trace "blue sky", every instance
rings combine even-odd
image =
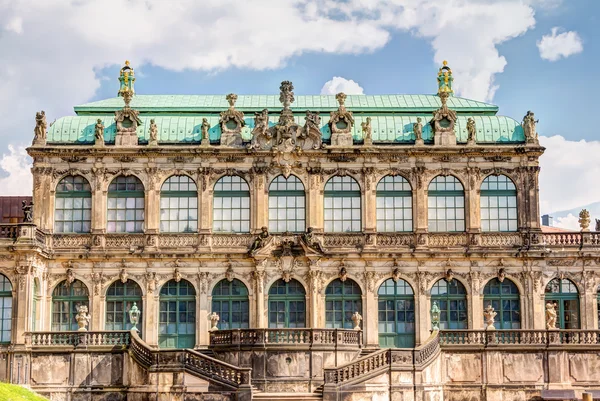
[[[589,182],[600,174],[597,136],[589,117],[596,115],[594,98],[600,89],[599,0],[252,0],[157,1],[147,0],[19,0],[0,4],[0,117],[4,123],[0,130],[0,186],[5,194],[23,191],[23,180],[29,177],[23,147],[31,141],[35,111],[46,110],[49,121],[71,113],[73,105],[115,96],[118,86],[116,77],[124,59],[130,59],[137,72],[136,91],[141,94],[240,94],[277,93],[281,80],[293,80],[296,94],[319,94],[335,76],[332,90],[361,91],[367,94],[406,93],[435,93],[435,77],[442,60],[447,59],[455,74],[455,87],[462,96],[499,104],[501,114],[520,120],[527,110],[533,110],[540,121],[538,128],[544,145],[551,144],[542,160],[542,212],[569,209],[600,200],[600,189],[590,188]]]

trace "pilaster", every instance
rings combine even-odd
[[[324,188],[323,177],[318,174],[309,174],[309,184],[307,202],[307,227],[313,227],[316,232],[323,232],[324,227],[323,216],[323,211],[324,201],[323,194]]]

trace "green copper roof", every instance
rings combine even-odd
[[[141,116],[142,123],[137,132],[141,142],[147,141],[149,134],[150,119],[154,118],[159,131],[159,143],[199,143],[201,139],[201,124],[204,117],[212,124],[209,133],[211,141],[218,142],[221,133],[218,114],[204,114],[196,116]],[[428,141],[433,140],[431,126],[427,123],[431,118],[431,114],[395,115],[378,115],[374,113],[354,113],[355,123],[353,129],[354,141],[362,141],[361,124],[367,117],[371,117],[373,141],[383,143],[410,143],[414,142],[413,125],[420,116],[423,123],[423,140]],[[48,130],[48,143],[69,143],[90,144],[94,142],[94,130],[97,118],[102,119],[105,127],[105,141],[109,143],[114,142],[116,128],[113,115],[84,115],[59,118]],[[517,121],[508,117],[498,116],[474,115],[477,132],[477,142],[482,143],[524,142],[523,129]],[[466,142],[468,135],[466,129],[468,116],[459,115],[455,131],[459,142]],[[242,130],[242,136],[246,141],[250,141],[254,122],[253,116],[246,115],[245,121],[246,125]],[[329,114],[323,114],[321,121],[321,130],[323,139],[328,140],[331,135],[328,124]],[[304,125],[304,115],[296,115],[296,123]],[[278,115],[270,116],[272,126],[278,121]]]
[[[219,112],[229,107],[224,95],[135,95],[130,105],[141,112],[176,113],[211,112]],[[348,95],[345,102],[346,108],[353,112],[370,111],[404,113],[428,113],[438,109],[441,105],[438,95]],[[235,105],[236,109],[244,112],[253,111],[259,111],[266,108],[273,112],[283,109],[279,99],[279,95],[239,95]],[[308,109],[312,111],[331,111],[337,109],[338,105],[334,95],[297,95],[291,107],[294,111],[300,112]],[[495,114],[498,110],[497,106],[482,102],[456,97],[449,97],[447,106],[459,113]],[[112,112],[123,107],[123,100],[120,96],[81,105],[75,107],[75,112],[79,115],[83,114]]]

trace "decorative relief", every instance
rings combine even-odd
[[[331,131],[331,146],[353,146],[352,130],[354,123],[354,119],[352,113],[346,110],[345,102],[347,95],[341,92],[336,95],[339,106],[337,110],[332,112],[331,113],[329,124]]]
[[[230,93],[225,97],[229,104],[229,108],[226,110],[220,113],[219,123],[221,127],[221,145],[236,147],[240,147],[242,144],[241,129],[245,126],[244,117],[244,113],[235,109],[235,104],[238,97],[236,94]]]

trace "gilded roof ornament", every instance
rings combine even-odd
[[[130,63],[127,59],[124,66],[120,69],[120,73],[119,77],[120,87],[118,92],[118,96],[122,96],[131,100],[131,96],[135,94],[134,86],[135,78],[134,73],[134,69],[130,67]]]
[[[444,60],[443,65],[439,70],[437,78],[438,84],[438,95],[444,93],[453,94],[452,85],[453,81],[452,70],[448,67],[448,63]]]

